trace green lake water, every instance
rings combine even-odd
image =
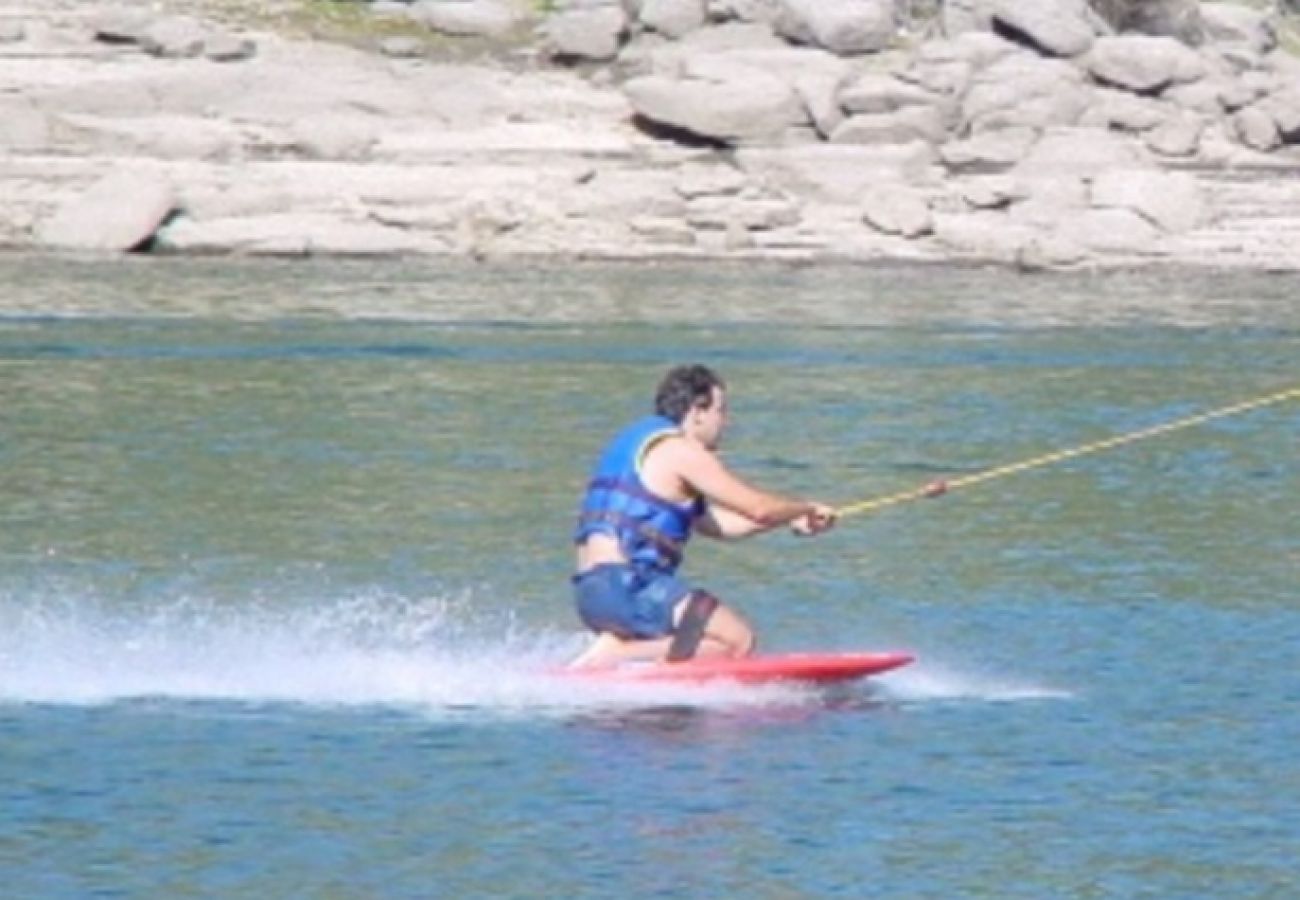
[[[843,505],[1156,425],[1300,385],[1300,311],[1293,278],[1244,274],[1119,273],[1026,276],[986,269],[538,265],[501,267],[387,261],[73,260],[0,258],[0,879],[15,896],[225,896],[1288,897],[1300,851],[1299,746],[1300,403],[1295,400],[847,521],[817,541],[782,535],[693,547],[686,573],[747,612],[768,650],[909,649],[919,657],[910,668],[829,695],[800,688],[589,687],[544,674],[584,645],[568,596],[569,528],[589,464],[609,431],[646,411],[657,377],[678,361],[711,363],[732,387],[727,462],[757,483]]]

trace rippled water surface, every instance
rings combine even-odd
[[[1299,519],[1300,402],[1293,400],[846,521],[818,541],[773,535],[748,543],[694,546],[688,573],[748,611],[769,650],[911,649],[916,665],[850,689],[597,687],[545,675],[584,644],[567,597],[568,527],[589,460],[609,430],[641,412],[666,365],[696,359],[716,365],[733,387],[729,463],[757,482],[843,505],[1130,432],[1300,385],[1300,310],[1293,284],[1270,276],[1146,274],[1018,276],[995,270],[538,266],[506,268],[379,262],[81,261],[0,258],[0,878],[13,896],[725,896],[1072,897],[1293,896],[1300,843]]]

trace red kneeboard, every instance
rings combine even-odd
[[[761,655],[742,658],[700,658],[676,662],[632,663],[615,666],[560,670],[559,674],[591,681],[698,683],[728,681],[749,684],[762,684],[776,682],[797,682],[823,684],[854,680],[896,669],[913,661],[912,654],[898,652],[858,653],[792,653]]]

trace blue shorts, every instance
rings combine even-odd
[[[671,574],[635,568],[627,564],[611,563],[598,565],[572,578],[578,614],[585,625],[594,632],[610,632],[622,638],[648,639],[667,636],[673,633],[673,613],[676,606],[691,593],[691,587]]]

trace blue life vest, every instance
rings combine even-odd
[[[672,573],[679,566],[695,520],[705,509],[705,500],[700,498],[685,504],[674,503],[652,493],[640,478],[640,463],[652,444],[660,439],[681,434],[680,426],[665,417],[649,416],[624,429],[605,447],[583,499],[574,536],[575,543],[580,543],[596,532],[616,537],[629,563]]]

